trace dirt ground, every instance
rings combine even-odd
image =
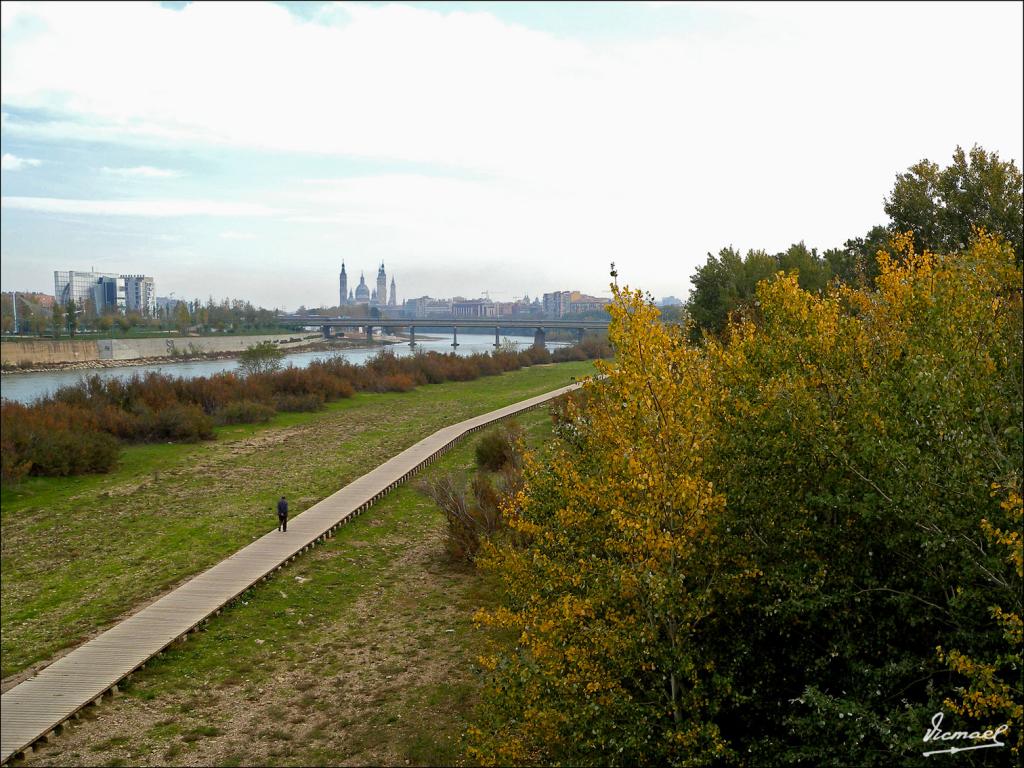
[[[442,725],[451,719],[451,709],[465,710],[472,678],[471,663],[454,634],[466,631],[467,598],[476,577],[443,561],[443,526],[436,525],[424,535],[389,537],[384,544],[402,553],[370,577],[370,583],[340,621],[312,647],[303,648],[304,662],[274,669],[270,682],[253,689],[240,679],[214,690],[182,690],[147,701],[128,695],[103,704],[23,762],[25,766],[144,765],[399,765],[448,763],[456,753],[456,733],[428,733],[432,722]],[[314,551],[308,555],[310,568],[329,567],[335,558],[350,558],[359,548],[347,551]],[[281,586],[304,577],[285,572]],[[434,735],[447,743],[430,744]]]

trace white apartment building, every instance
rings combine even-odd
[[[126,301],[126,310],[135,311],[146,317],[156,316],[156,301],[154,285],[154,281],[152,277],[140,275],[125,275]]]

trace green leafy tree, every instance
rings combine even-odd
[[[694,340],[699,339],[702,332],[706,331],[716,334],[722,332],[727,325],[730,313],[747,305],[753,300],[757,283],[761,280],[771,277],[779,268],[777,259],[762,250],[749,250],[745,259],[734,247],[722,248],[717,257],[709,253],[705,264],[697,269],[691,279],[692,288],[686,308],[693,321],[691,332]]]
[[[71,298],[67,303],[64,314],[67,319],[69,334],[72,338],[75,336],[79,326],[79,310],[75,300]]]
[[[820,292],[824,290],[832,276],[832,272],[828,261],[819,256],[816,249],[808,249],[802,241],[776,256],[779,270],[787,273],[794,272],[798,273],[798,282],[801,288],[809,291]]]
[[[1024,188],[1021,171],[1013,161],[1001,161],[996,151],[991,153],[976,145],[967,154],[959,145],[955,150],[951,164],[944,168],[926,159],[910,167],[907,172],[898,175],[893,190],[885,200],[885,211],[891,217],[890,231],[898,233],[910,231],[917,247],[937,252],[948,253],[966,250],[977,227],[1002,237],[1011,245],[1019,262],[1024,252],[1024,207],[1021,202]]]
[[[65,312],[64,307],[59,301],[55,301],[52,310],[52,317],[51,324],[53,332],[55,338],[60,338],[63,334],[65,323]]]
[[[239,357],[239,367],[245,375],[252,375],[272,372],[281,369],[284,352],[270,341],[263,341],[258,344],[251,346],[241,353]]]
[[[174,311],[175,325],[179,333],[185,333],[191,325],[191,319],[187,304],[180,300],[176,305]]]

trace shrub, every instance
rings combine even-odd
[[[551,354],[546,348],[535,346],[521,352],[520,355],[526,365],[546,364],[551,362]]]
[[[588,359],[585,351],[579,345],[573,345],[575,346],[559,348],[552,353],[551,358],[553,362],[582,361]]]
[[[311,393],[307,394],[280,394],[275,397],[274,401],[274,405],[277,411],[282,412],[313,412],[321,409],[325,402],[323,395],[316,393]]]
[[[385,392],[407,392],[416,388],[416,383],[410,375],[402,373],[383,376],[380,381],[378,391]]]
[[[222,425],[248,423],[263,423],[269,421],[275,413],[275,409],[267,404],[248,400],[230,403],[216,413],[215,418],[218,424]]]
[[[2,433],[2,472],[5,480],[16,481],[27,474],[59,476],[92,472],[106,472],[115,464],[118,453],[118,443],[113,437],[98,431],[95,416],[83,409],[63,404],[53,404],[46,409],[4,401],[0,407],[0,429]]]
[[[419,484],[419,489],[433,500],[445,514],[447,522],[446,553],[452,561],[462,563],[473,563],[480,549],[481,543],[504,529],[505,525],[501,511],[502,507],[522,486],[522,475],[507,464],[502,472],[494,476],[479,472],[474,476],[469,487],[459,475],[449,473]]]
[[[431,353],[419,353],[413,358],[417,369],[427,384],[436,384],[441,383],[447,380],[442,356],[437,353],[429,352]]]
[[[492,353],[492,357],[499,367],[502,372],[517,370],[523,366],[518,354],[514,351],[500,350]]]
[[[213,437],[213,421],[198,406],[190,405],[174,404],[156,413],[155,424],[155,429],[157,436],[166,439],[192,442]]]
[[[279,369],[285,353],[271,341],[263,341],[246,349],[239,355],[239,368],[245,376],[269,373]]]
[[[47,431],[38,435],[29,453],[32,474],[51,476],[62,476],[87,473],[101,473],[109,471],[115,463],[119,452],[119,447],[116,439],[106,433],[67,429],[56,429]]]
[[[130,439],[139,437],[140,421],[127,412],[113,405],[105,403],[98,403],[92,406],[92,412],[96,419],[97,429],[122,439]]]
[[[524,434],[522,428],[513,420],[509,420],[500,426],[485,433],[478,442],[475,451],[476,463],[478,467],[491,471],[497,471],[508,465],[518,468],[521,462],[520,448]]]
[[[449,361],[446,368],[447,377],[451,380],[456,381],[468,381],[477,379],[480,375],[479,369],[474,362],[469,358],[458,358],[453,355],[454,359]]]
[[[5,483],[17,483],[29,473],[32,467],[31,461],[19,453],[15,448],[12,442],[4,438],[0,438],[0,476]]]

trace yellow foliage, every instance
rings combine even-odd
[[[980,231],[969,252],[956,258],[916,252],[909,234],[895,238],[891,253],[881,253],[875,290],[836,285],[821,295],[802,290],[795,275],[780,274],[758,284],[756,311],[730,325],[727,339],[690,345],[681,329],[659,323],[659,312],[640,292],[614,286],[609,337],[617,353],[614,362],[598,362],[599,375],[585,384],[586,406],[568,403],[565,418],[576,436],[554,443],[546,460],[527,459],[525,488],[504,509],[516,542],[484,546],[478,564],[501,577],[506,605],[476,613],[476,623],[502,632],[493,652],[480,660],[492,679],[492,702],[512,715],[470,736],[472,759],[487,763],[547,763],[557,756],[629,743],[637,756],[681,765],[739,760],[716,723],[719,711],[742,701],[728,670],[739,661],[714,657],[700,632],[724,607],[745,606],[780,586],[780,567],[749,555],[761,535],[785,527],[783,542],[801,570],[783,587],[813,603],[837,579],[851,581],[850,594],[859,595],[856,577],[836,567],[822,539],[834,544],[857,532],[856,511],[867,507],[884,525],[905,512],[895,498],[905,466],[881,483],[856,460],[898,443],[907,426],[900,393],[920,387],[919,402],[997,401],[989,392],[1020,356],[1011,346],[1021,314],[1020,271],[1004,243]],[[757,423],[759,442],[740,448],[771,451],[778,472],[807,476],[807,497],[828,490],[816,472],[841,478],[844,497],[824,502],[773,496],[743,532],[722,527],[745,484],[773,489],[771,477],[740,477],[728,495],[715,482],[725,473],[707,460],[731,451],[733,435]],[[984,663],[956,650],[938,652],[942,662],[968,682],[960,699],[946,704],[964,716],[1021,719],[1021,691],[1002,677],[1008,664],[1020,670],[1022,625],[1018,598],[990,608],[1007,652]],[[1009,460],[980,484],[983,495],[995,475],[1002,501],[970,521],[975,533],[1004,552],[1008,571],[1022,577],[1021,492]],[[926,440],[944,445],[965,431],[963,414],[929,408]],[[928,542],[951,538],[935,523]],[[914,477],[912,481],[941,488],[941,479]],[[801,445],[813,456],[793,456],[787,446]],[[854,549],[848,558],[856,563],[873,555]],[[866,620],[851,607],[850,626]],[[938,667],[928,640],[928,664]]]

